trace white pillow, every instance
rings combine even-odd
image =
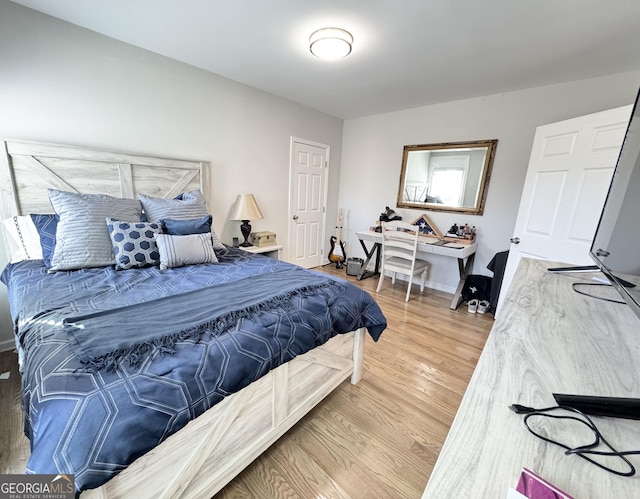
[[[169,268],[205,263],[219,263],[214,250],[210,233],[200,233],[202,234],[179,235],[155,234],[155,238],[160,256],[160,269],[165,270]]]
[[[43,258],[42,249],[40,242],[40,238],[35,225],[30,216],[16,216],[1,221],[7,255],[11,264],[25,260],[34,260]]]

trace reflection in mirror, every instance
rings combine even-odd
[[[397,207],[427,209],[438,211],[459,212],[481,215],[483,211],[494,157],[498,140],[481,141],[419,145],[408,145],[404,147],[401,175],[397,203]]]

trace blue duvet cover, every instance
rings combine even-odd
[[[48,274],[41,261],[26,261],[7,266],[1,279],[8,286],[11,311],[16,327],[16,340],[21,356],[22,390],[26,434],[32,445],[26,473],[74,474],[77,490],[98,487],[139,457],[231,393],[236,392],[279,365],[327,341],[334,335],[365,327],[376,341],[386,326],[386,320],[371,295],[348,283],[332,278],[305,271],[281,261],[231,249],[216,264],[191,266],[161,271],[156,267],[118,271],[106,267]],[[311,274],[305,287],[283,286],[283,275],[297,275],[297,271]],[[274,278],[272,297],[264,297],[264,276],[261,285],[252,286],[252,276],[268,274]],[[237,305],[247,313],[237,313],[232,303],[242,301],[260,286],[263,294],[247,301],[251,306]],[[109,346],[118,335],[131,339],[125,348],[115,349]],[[189,292],[206,301],[189,303]],[[213,327],[191,327],[194,321]],[[176,334],[166,335],[175,323]],[[97,353],[93,361],[87,352]],[[192,324],[185,329],[181,321]],[[126,319],[119,322],[120,311]]]

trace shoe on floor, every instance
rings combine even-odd
[[[473,299],[468,302],[468,312],[471,313],[476,313],[478,308],[478,301],[477,299]]]
[[[490,308],[490,304],[487,300],[483,300],[478,303],[477,309],[477,313],[482,314],[484,314],[488,312]]]

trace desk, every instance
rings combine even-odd
[[[455,258],[457,259],[459,275],[459,281],[450,306],[451,309],[455,310],[461,302],[461,293],[467,276],[471,273],[477,247],[475,242],[469,245],[457,245],[464,247],[460,248],[422,242],[418,242],[418,253],[423,257],[433,254]],[[382,241],[382,234],[369,230],[355,232],[365,253],[366,259],[363,264],[360,272],[357,277],[357,281],[377,274],[379,274],[380,262],[380,249]],[[366,270],[369,263],[375,254],[375,266],[373,272]],[[373,243],[371,247],[367,248],[365,241]],[[433,237],[426,239],[436,241]]]
[[[523,416],[509,411],[508,405],[515,403],[537,408],[555,405],[552,393],[629,397],[640,397],[640,321],[627,306],[584,297],[572,290],[572,282],[589,282],[594,274],[553,275],[545,270],[558,264],[523,258],[482,353],[425,490],[423,499],[459,498],[506,498],[508,487],[515,487],[522,467],[527,467],[575,498],[638,498],[640,493],[640,476],[621,477],[606,472],[576,456],[565,456],[563,449],[548,444],[530,434],[523,424]],[[640,421],[595,417],[594,421],[613,446],[621,450],[640,449]],[[613,288],[593,288],[591,292],[619,299]],[[566,428],[562,430],[563,442],[583,442],[572,437],[572,431]],[[640,456],[628,456],[636,468],[640,468]],[[545,420],[544,427],[550,428],[551,423]]]

